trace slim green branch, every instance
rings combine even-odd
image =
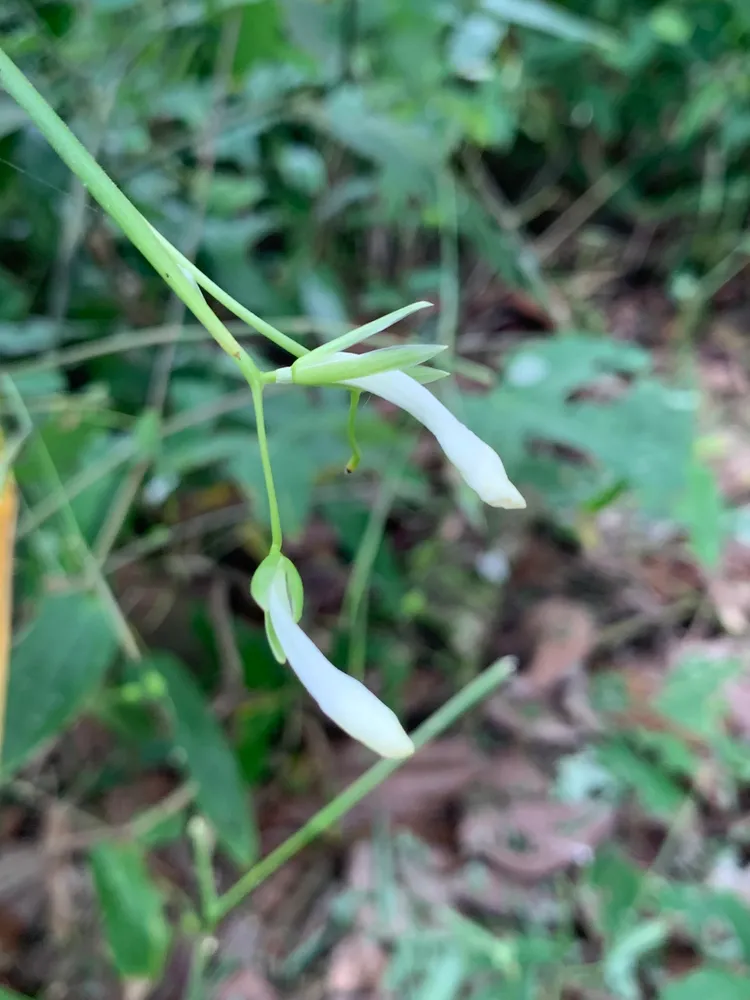
[[[162,238],[120,190],[4,51],[0,47],[0,83],[28,114],[62,159],[100,205],[118,224],[126,235],[197,318],[209,331],[224,350],[239,362],[242,358],[255,367],[238,342],[211,309],[191,277],[184,273],[184,258]]]
[[[360,390],[352,390],[350,397],[350,406],[348,418],[347,431],[348,438],[352,452],[351,456],[346,466],[346,473],[353,473],[359,465],[361,460],[361,453],[356,434],[356,418],[361,392]]]
[[[282,531],[279,511],[274,482],[265,424],[263,405],[263,384],[255,380],[251,386],[256,422],[256,429],[265,484],[268,499],[272,537],[272,547],[279,550],[282,546]]]
[[[380,760],[331,802],[314,815],[305,825],[241,877],[217,902],[217,918],[223,918],[262,882],[320,834],[334,825],[360,801],[405,762],[401,760]],[[415,748],[419,750],[449,727],[462,715],[487,696],[511,674],[514,664],[512,658],[503,658],[478,676],[422,724],[412,735]]]

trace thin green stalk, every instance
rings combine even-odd
[[[189,272],[200,286],[239,318],[278,346],[287,351],[296,357],[300,357],[309,352],[309,348],[304,347],[269,323],[258,316],[241,304],[222,288],[205,275],[196,265],[173,247],[173,255],[183,269]]]
[[[215,878],[213,866],[214,838],[206,820],[201,816],[193,816],[188,825],[188,834],[192,842],[193,850],[194,870],[196,877],[201,907],[201,915],[204,931],[212,932],[215,925],[216,916],[217,896]]]
[[[342,617],[348,620],[350,635],[348,663],[348,673],[362,681],[365,672],[369,605],[373,568],[382,543],[385,527],[401,482],[405,461],[403,453],[397,454],[393,451],[388,464],[388,472],[381,485],[374,503],[352,567],[343,603]]]
[[[356,418],[361,392],[360,390],[352,390],[350,394],[350,404],[347,427],[347,434],[352,453],[350,458],[346,466],[346,473],[353,473],[359,466],[361,459],[361,453],[356,434]]]
[[[239,362],[244,357],[246,363],[255,367],[238,342],[211,309],[199,289],[183,271],[182,257],[155,230],[120,190],[4,51],[0,47],[0,83],[28,114],[62,159],[100,205],[118,224],[126,235],[229,355]]]
[[[263,406],[263,384],[256,381],[251,385],[256,421],[256,429],[269,507],[273,548],[280,550],[282,546],[282,531],[279,511],[275,488],[265,425]]]
[[[403,764],[404,760],[382,760],[374,765],[337,797],[318,812],[299,830],[252,868],[218,899],[216,916],[223,918],[262,882],[320,834],[336,824],[345,814]],[[412,735],[415,748],[419,750],[449,727],[462,715],[487,696],[510,675],[514,667],[513,658],[503,658],[478,676],[423,723]]]

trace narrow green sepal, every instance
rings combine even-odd
[[[450,376],[450,372],[440,369],[433,368],[428,366],[416,366],[412,368],[404,369],[404,373],[422,384],[428,384]]]
[[[280,664],[284,664],[287,658],[276,635],[275,631],[271,622],[270,615],[266,612],[265,619],[265,630],[268,643],[271,650],[275,658]]]
[[[295,362],[292,368],[294,382],[298,384],[311,385],[333,384],[382,373],[417,366],[429,360],[446,349],[445,345],[431,344],[415,344],[384,348],[357,355],[341,354],[329,355],[309,362],[309,354]]]
[[[303,584],[299,573],[293,563],[287,557],[282,557],[282,566],[286,576],[287,589],[289,594],[293,618],[297,623],[302,615],[304,596]]]
[[[306,356],[307,358],[342,351],[368,338],[389,328],[399,321],[420,310],[432,307],[432,303],[425,301],[419,301],[394,311],[355,329],[316,348]]]
[[[268,611],[268,594],[273,578],[281,560],[285,558],[278,549],[274,549],[260,563],[252,577],[250,588],[251,595],[255,601],[264,611]]]

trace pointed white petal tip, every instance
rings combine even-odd
[[[268,600],[268,611],[275,636],[283,654],[300,680],[325,714],[350,736],[381,756],[394,759],[402,759],[414,753],[415,747],[394,713],[359,681],[335,667],[321,652],[294,621],[285,573],[276,573],[269,589]]]
[[[507,509],[524,509],[527,505],[526,501],[522,495],[518,490],[509,480],[505,482],[497,484],[494,489],[487,491],[481,498],[488,504],[495,507]]]

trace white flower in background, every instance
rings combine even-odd
[[[278,563],[266,592],[262,597],[262,604],[270,621],[273,638],[299,679],[324,713],[353,738],[383,757],[404,758],[414,753],[414,746],[395,714],[359,681],[335,667],[318,649],[296,622],[284,564],[289,562],[282,557],[283,561]]]
[[[402,371],[392,371],[346,380],[346,385],[377,395],[408,412],[432,432],[447,457],[458,470],[465,481],[485,503],[495,507],[510,508],[525,508],[526,501],[509,479],[499,455],[459,420],[423,385]]]

